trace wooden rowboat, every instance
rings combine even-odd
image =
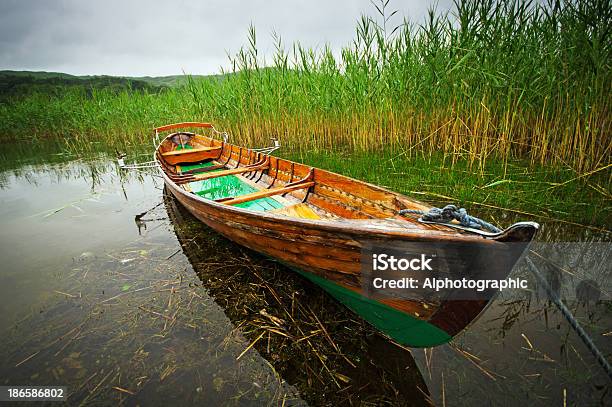
[[[365,249],[373,244],[384,247],[400,244],[442,244],[444,257],[459,259],[451,264],[482,274],[506,277],[536,232],[539,225],[529,222],[518,223],[498,233],[489,233],[453,224],[425,223],[415,217],[399,215],[402,210],[427,211],[431,208],[425,204],[386,189],[324,170],[272,156],[264,151],[237,146],[210,136],[176,130],[190,128],[215,130],[211,124],[188,122],[156,127],[155,136],[172,132],[159,141],[154,158],[161,169],[168,189],[185,208],[206,225],[237,243],[276,259],[322,287],[338,300],[389,336],[402,344],[418,347],[433,346],[447,342],[473,322],[491,299],[467,299],[451,294],[441,298],[374,298],[365,291],[362,255]],[[469,255],[464,255],[464,247],[470,248]],[[451,273],[467,271],[452,269]]]

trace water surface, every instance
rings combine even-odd
[[[54,149],[24,160],[27,155],[15,154],[4,161],[0,175],[0,324],[4,344],[0,352],[0,376],[6,385],[67,385],[71,404],[89,403],[102,405],[110,403],[160,405],[205,402],[235,405],[369,404],[424,405],[514,405],[521,402],[530,405],[610,405],[610,381],[556,309],[534,291],[501,296],[472,327],[449,344],[432,349],[409,349],[393,344],[320,290],[284,267],[232,243],[202,225],[165,194],[160,180],[152,176],[121,175],[112,161],[103,156],[87,160],[69,157]],[[610,357],[611,303],[606,295],[601,302],[570,306],[600,348]],[[544,240],[564,240],[561,225],[544,225]],[[608,241],[606,236],[584,235],[583,240]],[[609,280],[609,268],[596,278]],[[134,217],[145,212],[137,223]]]

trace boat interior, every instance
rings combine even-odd
[[[162,141],[156,153],[156,157],[167,176],[181,188],[206,199],[255,211],[267,212],[295,218],[339,220],[383,220],[415,225],[414,220],[398,215],[398,210],[405,208],[423,210],[429,209],[420,203],[379,187],[326,171],[266,154],[271,148],[257,150],[236,146],[212,137],[182,131],[170,134]],[[436,229],[440,226],[419,224],[428,229]]]
[[[423,203],[387,189],[328,171],[277,157],[269,154],[280,146],[275,142],[274,146],[257,149],[242,147],[227,142],[227,138],[219,139],[220,133],[209,123],[188,122],[163,126],[155,129],[155,136],[158,141],[161,133],[168,134],[159,142],[155,157],[157,163],[172,182],[189,194],[195,194],[203,199],[254,211],[297,219],[339,222],[350,222],[352,227],[374,229],[387,232],[393,231],[416,233],[436,239],[445,235],[450,238],[470,235],[503,242],[530,242],[539,226],[532,222],[518,222],[499,232],[478,230],[481,228],[465,227],[456,220],[448,222],[424,221],[420,219],[422,213],[428,212],[431,208]],[[205,128],[216,134],[208,136],[182,130],[186,128]]]

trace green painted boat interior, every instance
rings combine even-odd
[[[182,172],[188,171],[201,168],[209,167],[213,165],[213,161],[208,161],[208,162],[192,164],[179,165]],[[212,170],[215,171],[217,170]]]
[[[400,311],[348,289],[326,279],[305,271],[293,268],[297,272],[309,280],[318,285],[339,301],[368,322],[400,344],[412,347],[431,347],[446,343],[451,340],[452,336],[436,326]]]
[[[192,191],[203,198],[214,200],[224,198],[234,197],[255,192],[258,190],[234,175],[227,176],[192,182],[189,185]],[[284,207],[281,203],[270,197],[266,197],[257,200],[249,201],[234,205],[234,206],[246,209],[258,211],[266,211]],[[185,171],[212,166],[212,162],[181,166],[181,171]]]
[[[176,150],[181,150],[185,149],[186,150],[193,149],[193,147],[192,146],[188,144],[184,144],[182,145],[178,144],[176,147]]]

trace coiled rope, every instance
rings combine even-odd
[[[491,224],[479,218],[469,215],[464,208],[457,208],[457,206],[450,204],[441,209],[436,207],[432,208],[428,211],[407,209],[403,209],[399,211],[400,215],[414,214],[421,215],[421,219],[425,221],[439,223],[449,223],[454,220],[458,221],[461,226],[477,229],[481,229],[496,233],[502,232],[502,230]]]

